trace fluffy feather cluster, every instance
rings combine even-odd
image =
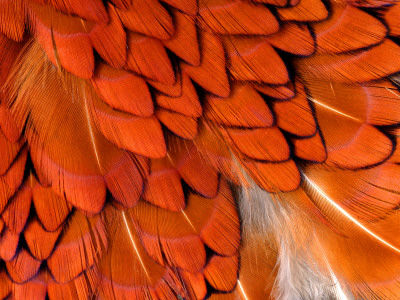
[[[400,95],[394,75],[400,71],[400,5],[394,0],[184,0],[0,0],[0,152],[0,299],[215,299],[398,299],[400,294],[400,251],[399,228],[400,180],[399,151]]]

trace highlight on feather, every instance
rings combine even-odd
[[[368,234],[370,235],[378,241],[382,243],[395,251],[400,253],[400,249],[394,246],[377,235],[371,231],[352,216],[344,209],[328,196],[324,193],[322,189],[311,180],[305,175],[304,174],[305,181],[306,179],[306,184],[309,184],[312,190],[314,191],[326,200],[345,217],[347,218],[356,225]]]
[[[19,131],[23,132],[30,145],[30,154],[40,181],[51,186],[72,204],[91,213],[98,213],[104,205],[107,187],[112,193],[114,200],[130,207],[136,204],[142,191],[143,179],[147,171],[146,160],[117,147],[115,144],[125,143],[126,137],[119,130],[119,126],[130,126],[135,129],[137,150],[142,148],[144,138],[153,132],[146,132],[144,137],[140,128],[124,123],[120,125],[112,111],[98,111],[96,105],[101,101],[87,80],[78,78],[51,64],[36,41],[31,41],[23,50],[6,87],[8,106],[17,124]],[[132,122],[141,122],[147,118],[132,118]],[[108,122],[108,129],[104,131],[101,122]],[[156,127],[155,135],[161,134]],[[100,116],[109,119],[100,121]]]
[[[313,222],[307,214],[303,212],[290,201],[295,195],[288,196],[271,194],[262,190],[254,183],[248,188],[242,188],[239,197],[239,206],[243,224],[244,245],[256,242],[260,244],[267,243],[275,244],[277,254],[275,279],[272,293],[278,299],[330,299],[334,296],[338,299],[352,299],[348,291],[343,290],[344,282],[340,282],[330,268],[329,263],[322,264],[313,257],[316,253],[309,253],[308,245],[317,241]],[[265,278],[265,287],[269,283]],[[320,251],[324,253],[321,247]]]

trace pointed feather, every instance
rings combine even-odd
[[[283,8],[278,8],[277,11],[279,16],[281,20],[286,21],[322,21],[328,17],[328,11],[325,6],[321,0],[300,0],[298,5],[294,5],[293,7]]]
[[[46,154],[44,149],[39,146],[32,143],[33,147],[31,151],[31,157],[41,183],[47,185],[51,185],[55,193],[62,197],[65,197],[70,204],[90,213],[98,213],[103,207],[105,201],[106,189],[104,181],[102,177],[97,175],[78,175],[65,170],[63,167],[57,164]]]
[[[222,137],[220,131],[213,126],[204,122],[200,122],[199,127],[199,133],[194,140],[195,143],[198,150],[201,154],[204,160],[206,160],[211,167],[224,175],[231,182],[237,185],[246,185],[247,183],[246,179],[240,173],[237,165],[232,157],[232,150]]]
[[[5,104],[0,104],[0,127],[2,132],[9,141],[10,142],[19,144],[23,142],[24,140],[19,138],[21,138],[22,128],[18,128],[18,127],[10,111],[6,108]],[[14,151],[10,149],[8,150],[10,154],[14,152]],[[7,161],[6,159],[5,162]]]
[[[293,138],[292,140],[294,148],[294,155],[302,159],[303,159],[315,162],[324,163],[327,158],[327,152],[324,144],[318,131],[314,136],[307,138]]]
[[[45,299],[46,297],[46,286],[45,282],[44,282],[39,279],[35,278],[30,281],[24,284],[14,284],[13,289],[13,293],[14,299]]]
[[[180,175],[166,158],[162,159],[151,159],[150,175],[148,175],[143,198],[147,201],[152,204],[168,210],[179,211],[185,207],[185,199],[182,187]]]
[[[32,191],[33,195],[33,203],[35,207],[36,214],[37,214],[40,221],[44,228],[48,231],[54,231],[61,226],[67,217],[71,209],[71,205],[64,199],[56,194],[51,187],[44,187],[34,179],[33,179],[35,183]]]
[[[129,32],[127,37],[128,39],[128,51],[126,68],[146,77],[152,80],[157,81],[162,83],[173,84],[175,80],[175,78],[171,62],[162,44],[159,40],[134,33]]]
[[[35,33],[40,44],[53,64],[59,68],[62,66],[66,70],[74,74],[79,77],[85,78],[89,78],[93,75],[94,65],[94,60],[92,44],[87,33],[89,29],[88,25],[78,17],[68,16],[56,11],[49,6],[44,6],[30,1],[29,8],[29,16]]]
[[[317,108],[328,107],[333,111],[341,112],[341,116],[349,116],[360,121],[364,121],[370,124],[379,126],[386,125],[396,124],[400,122],[400,94],[397,88],[388,80],[382,80],[360,84],[342,84],[323,81],[310,81],[309,88],[311,99]]]
[[[4,155],[0,161],[0,174],[4,174],[8,169],[19,153],[21,149],[22,144],[22,140],[20,140],[15,143],[10,142],[10,141],[1,131],[0,133],[0,148]]]
[[[270,192],[287,192],[295,190],[299,187],[301,179],[299,171],[296,165],[292,159],[286,162],[276,163],[252,162],[245,162],[245,167],[255,182],[263,189]]]
[[[155,261],[164,266],[168,266],[177,267],[192,272],[200,271],[204,266],[206,262],[206,251],[203,243],[191,222],[192,215],[187,211],[194,205],[188,201],[188,205],[183,212],[172,212],[157,208],[148,204],[142,203],[137,206],[130,212],[138,227],[138,234],[147,252]],[[185,216],[190,220],[188,221]]]
[[[307,168],[307,176],[317,185],[322,189],[327,196],[335,200],[335,202],[346,210],[359,220],[364,221],[373,222],[389,216],[400,202],[400,198],[397,192],[400,187],[398,183],[392,180],[396,175],[399,170],[399,166],[391,163],[386,163],[369,169],[354,171],[324,168],[315,166]]]
[[[32,193],[30,185],[28,179],[23,185],[11,199],[1,215],[1,217],[8,228],[10,230],[15,234],[20,234],[24,228],[30,211],[32,197]]]
[[[25,168],[26,158],[26,150],[21,152],[4,175],[0,176],[0,211],[3,211],[10,199],[15,193],[20,185],[21,185]]]
[[[296,96],[289,101],[281,102],[275,101],[272,106],[274,111],[276,115],[276,122],[278,127],[286,131],[298,136],[309,136],[313,135],[316,131],[316,122],[313,115],[313,112],[308,102],[307,96],[305,92],[304,85],[299,82],[295,84],[296,88]]]
[[[166,153],[166,147],[162,130],[159,121],[155,116],[147,117],[136,117],[132,115],[114,110],[105,103],[94,97],[91,99],[93,107],[93,115],[95,123],[103,135],[117,146],[131,151],[138,154],[154,158],[162,158]]]
[[[197,33],[196,21],[195,17],[189,16],[183,13],[174,10],[173,13],[175,24],[175,29],[173,34],[170,39],[164,40],[162,41],[165,46],[173,52],[179,57],[188,63],[196,66],[200,64],[200,52]]]
[[[94,48],[107,63],[116,68],[121,68],[125,65],[126,59],[126,34],[123,27],[121,22],[118,16],[115,8],[111,5],[108,6],[108,13],[111,20],[106,24],[99,23],[94,26],[90,33],[90,39],[92,43]]]
[[[114,69],[105,64],[98,64],[96,69],[94,78],[92,79],[92,83],[102,100],[114,109],[124,111],[139,116],[148,117],[152,115],[154,110],[151,95],[148,87],[143,79],[127,71]]]
[[[193,189],[200,194],[210,198],[214,198],[218,191],[218,181],[219,183],[218,173],[212,168],[208,164],[200,155],[197,150],[195,145],[191,142],[172,137],[170,141],[171,148],[168,152],[171,160],[174,166],[184,181]]]
[[[189,77],[186,73],[183,73],[181,83],[182,87],[180,95],[174,97],[174,95],[169,96],[169,95],[158,94],[156,97],[156,101],[158,105],[167,110],[176,112],[184,115],[190,117],[199,118],[202,114],[202,107],[198,96],[195,88]]]
[[[155,90],[171,97],[180,97],[182,94],[182,78],[183,74],[179,68],[175,67],[174,71],[175,73],[175,82],[172,84],[160,82],[148,79],[146,80],[148,84],[150,84]]]
[[[209,261],[207,265],[204,270],[204,275],[208,283],[214,288],[220,291],[227,292],[232,291],[235,287],[237,283],[239,259],[237,255],[229,257],[225,257],[214,255]]]
[[[216,95],[223,97],[227,97],[230,92],[229,80],[226,71],[225,51],[220,39],[215,35],[206,31],[199,31],[199,41],[202,46],[201,51],[201,60],[199,66],[193,66],[185,64],[182,65],[182,71],[187,73],[191,79],[208,91]]]
[[[40,181],[44,184],[51,185],[55,192],[64,197],[72,204],[90,213],[96,213],[101,210],[105,201],[106,187],[103,176],[108,172],[113,164],[117,164],[126,158],[127,153],[119,149],[110,142],[99,132],[93,119],[95,115],[92,109],[91,98],[94,94],[87,82],[83,82],[78,79],[67,74],[59,74],[44,57],[38,45],[34,44],[28,51],[28,57],[24,57],[28,63],[21,63],[20,73],[16,74],[16,89],[10,96],[9,101],[13,103],[13,108],[16,115],[16,120],[20,127],[27,122],[25,134],[30,142],[30,154]],[[116,115],[132,116],[114,111],[110,108],[103,113],[104,120],[118,122],[115,128],[124,129],[124,120],[112,118]],[[27,98],[22,96],[29,90],[31,96],[27,102]],[[47,82],[46,85],[35,84],[36,80]],[[161,135],[161,128],[156,128]],[[136,131],[140,135],[144,134],[140,131]],[[111,134],[109,126],[107,133]],[[52,88],[46,89],[47,84]],[[136,190],[134,183],[131,187]],[[111,135],[115,139],[120,137]],[[43,64],[34,63],[38,61]]]
[[[393,5],[384,13],[384,17],[387,24],[389,28],[389,31],[390,35],[399,36],[400,36],[400,6],[398,5]]]
[[[1,181],[3,181],[8,187],[12,192],[12,195],[19,188],[22,182],[24,174],[27,158],[27,149],[23,148],[20,152],[19,154],[13,162],[10,167],[5,174],[1,176]],[[3,196],[4,194],[0,195]]]
[[[186,290],[191,298],[198,299],[202,299],[206,297],[207,292],[207,288],[206,283],[204,277],[200,272],[196,273],[192,273],[184,271],[181,271],[180,273],[183,281],[185,285]]]
[[[108,225],[108,230],[111,234],[109,250],[102,260],[100,267],[102,275],[102,283],[99,289],[100,297],[107,299],[118,298],[124,299],[135,298],[142,299],[148,297],[166,299],[175,297],[178,294],[182,294],[183,287],[173,271],[169,268],[165,268],[155,262],[148,256],[139,239],[133,226],[131,218],[128,214],[117,212],[112,207],[108,207],[105,212],[106,221]]]
[[[40,260],[44,260],[48,258],[52,252],[58,238],[61,232],[61,227],[55,231],[51,232],[45,230],[42,226],[37,220],[32,220],[28,225],[24,232],[25,240],[29,248],[30,252],[36,259]]]
[[[275,47],[287,52],[297,55],[306,56],[310,55],[314,52],[316,44],[309,28],[305,25],[301,25],[294,23],[285,23],[277,33],[267,37],[267,40]]]
[[[113,199],[125,207],[132,207],[137,204],[142,193],[143,189],[143,179],[147,174],[147,161],[130,155],[124,155],[119,162],[115,162],[110,168],[104,178],[108,189],[113,196]]]
[[[201,208],[192,213],[200,215],[202,211],[207,216],[205,212],[215,205],[215,208],[210,216],[209,222],[201,229],[200,234],[203,241],[215,252],[224,256],[231,256],[236,253],[241,239],[239,225],[239,219],[232,193],[228,185],[225,181],[220,181],[219,192],[217,196],[212,200],[207,200],[197,195],[193,195],[194,200],[202,202]],[[198,223],[194,223],[194,227],[198,228]],[[190,220],[194,220],[191,217]]]
[[[295,91],[293,83],[289,81],[286,85],[266,85],[258,84],[254,83],[253,86],[255,89],[261,93],[278,100],[285,100],[293,98],[295,95]]]
[[[221,183],[221,185],[218,196],[213,199],[207,199],[195,194],[190,194],[188,200],[187,205],[183,211],[177,212],[171,212],[153,207],[149,205],[139,205],[132,210],[134,216],[141,231],[140,237],[149,254],[160,263],[167,264],[180,267],[192,272],[201,270],[206,262],[205,250],[202,241],[215,251],[223,255],[232,255],[236,253],[240,239],[237,213],[233,201],[231,193],[226,183]]]
[[[224,40],[229,60],[229,71],[234,78],[239,81],[254,81],[258,83],[277,84],[283,84],[287,83],[289,79],[287,70],[284,63],[278,54],[265,38],[257,37],[229,37]]]
[[[197,119],[162,109],[161,109],[156,112],[157,118],[172,132],[178,136],[185,139],[192,139],[196,136],[197,132]]]
[[[25,17],[26,19],[24,8],[25,10],[24,4],[22,0],[5,0],[0,3],[0,31],[9,38],[13,39],[15,41],[20,41],[23,39],[23,35],[25,30]]]
[[[385,39],[382,43],[377,46],[365,51],[335,55],[325,54],[315,55],[312,57],[299,60],[296,64],[298,72],[311,78],[320,79],[330,78],[332,81],[345,83],[354,82],[362,82],[376,80],[393,74],[400,70],[400,64],[397,59],[400,49],[396,44],[388,39]]]
[[[262,97],[252,88],[246,85],[236,84],[232,88],[231,95],[226,98],[219,98],[212,96],[208,96],[204,113],[204,118],[210,120],[219,125],[233,126],[237,126],[250,128],[259,127],[270,127],[274,122],[272,113]]]
[[[375,45],[383,41],[386,35],[387,31],[384,25],[379,20],[357,8],[348,5],[338,4],[332,4],[332,14],[328,21],[313,26],[316,36],[317,49],[322,52],[339,53],[355,50]]]
[[[200,22],[204,24],[203,26],[208,27],[216,33],[233,35],[268,35],[277,32],[279,29],[279,24],[274,16],[266,6],[259,5],[258,6],[248,2],[227,0],[220,1],[206,0],[199,0],[199,10]]]
[[[182,11],[183,13],[191,15],[196,15],[198,10],[198,7],[197,0],[161,0],[161,1]]]
[[[277,126],[255,129],[227,129],[226,134],[236,148],[243,154],[251,159],[267,161],[273,161],[275,162],[288,160],[290,157],[290,150],[288,145],[284,136]]]
[[[23,283],[33,278],[37,273],[40,267],[41,262],[37,260],[30,255],[28,251],[22,249],[14,259],[6,263],[7,272],[14,282],[19,283]]]
[[[101,0],[89,0],[84,3],[80,1],[76,0],[46,0],[47,4],[52,6],[58,10],[71,15],[76,15],[82,18],[94,21],[100,23],[108,23],[109,18],[106,10]]]
[[[98,269],[94,267],[85,271],[76,278],[67,283],[63,284],[58,283],[50,279],[47,286],[47,290],[48,296],[51,300],[56,299],[64,298],[69,299],[77,299],[82,300],[87,299],[94,296],[96,289],[100,282],[99,274]]]
[[[1,259],[7,262],[8,261],[12,261],[15,257],[17,253],[17,250],[19,242],[19,234],[15,234],[6,228],[2,231],[2,233],[0,237],[0,255]]]
[[[131,4],[129,5],[127,10],[123,10],[117,9],[119,17],[126,28],[133,32],[139,33],[159,39],[166,39],[170,38],[174,31],[172,19],[167,10],[156,0],[149,0],[145,2],[138,0],[131,0]]]
[[[387,225],[393,229],[397,226],[394,220],[398,218],[397,213],[389,217],[377,222],[368,223],[358,219],[352,215],[353,212],[345,209],[335,202],[337,200],[327,196],[324,189],[314,182],[314,178],[309,180],[305,189],[308,195],[323,214],[345,234],[339,235],[325,228],[317,227],[317,239],[316,243],[310,243],[316,248],[313,250],[309,249],[315,253],[324,249],[330,249],[326,252],[324,257],[317,255],[315,257],[329,262],[333,272],[340,272],[348,285],[352,288],[352,292],[356,295],[361,295],[369,297],[376,295],[389,298],[393,297],[398,291],[394,283],[398,280],[398,274],[396,270],[398,267],[398,239],[387,231]],[[373,273],[369,272],[370,268],[376,265],[381,271],[377,273]],[[365,284],[365,282],[374,282],[374,284]],[[387,281],[389,277],[391,281]]]
[[[390,99],[379,97],[378,95],[382,93],[395,98],[391,91],[379,86],[364,87],[330,84],[326,82],[319,84],[315,84],[312,88],[311,99],[315,104],[317,120],[328,151],[328,161],[339,166],[350,168],[358,168],[373,165],[381,162],[387,158],[391,153],[393,148],[392,141],[376,128],[367,123],[368,117],[369,104],[362,104],[367,99],[371,99],[371,116],[374,116],[374,98],[376,93],[379,102],[384,99],[390,103]],[[346,101],[350,94],[352,97],[350,103]],[[319,92],[323,90],[327,92],[323,95]],[[386,115],[389,119],[392,113],[390,112]],[[378,119],[378,123],[384,123]],[[368,94],[367,98],[364,93]],[[360,92],[360,96],[356,95]]]
[[[60,239],[57,246],[52,254],[47,260],[47,264],[49,269],[57,282],[65,283],[77,277],[82,272],[91,267],[98,262],[103,252],[107,247],[107,242],[105,229],[103,224],[99,217],[89,219],[80,213],[75,212]]]

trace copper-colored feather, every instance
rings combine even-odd
[[[400,254],[398,216],[400,185],[399,153],[400,95],[399,3],[394,0],[97,0],[0,0],[0,205],[0,299],[222,299],[398,299],[400,294],[399,284]]]

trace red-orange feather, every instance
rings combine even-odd
[[[0,299],[233,299],[399,299],[400,242],[397,210],[400,204],[400,129],[400,65],[399,28],[400,4],[394,0],[88,0],[0,0],[0,205]]]

